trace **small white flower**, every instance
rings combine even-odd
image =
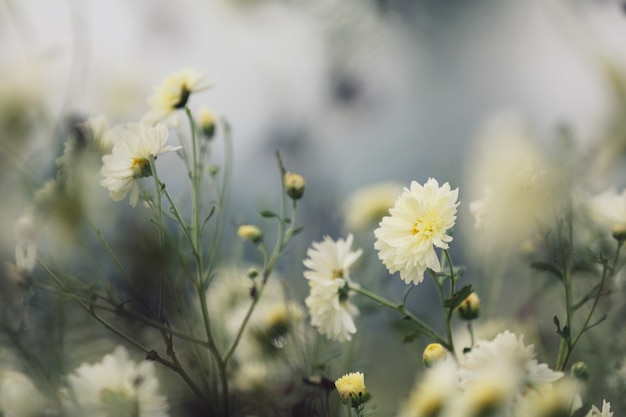
[[[390,211],[390,215],[383,218],[378,229],[374,233],[377,239],[374,246],[379,251],[378,255],[391,274],[399,271],[401,277],[407,284],[412,282],[418,284],[423,281],[423,274],[429,268],[435,271],[440,271],[441,267],[435,248],[447,249],[452,237],[447,234],[447,230],[453,227],[456,220],[458,189],[452,190],[447,182],[440,187],[436,179],[430,178],[423,186],[415,181],[411,183],[410,189],[406,187]]]
[[[304,260],[304,265],[309,269],[304,272],[304,277],[309,280],[310,294],[304,301],[310,312],[312,325],[329,338],[341,342],[350,340],[352,334],[356,333],[356,327],[352,318],[359,314],[358,308],[350,302],[347,290],[347,284],[354,285],[350,279],[350,268],[361,255],[363,250],[352,251],[353,236],[349,235],[346,240],[340,239],[336,241],[326,236],[322,242],[315,242],[307,252],[308,258]]]
[[[135,207],[139,196],[139,188],[137,182],[139,178],[148,177],[152,175],[150,163],[150,158],[154,158],[163,153],[177,150],[181,147],[164,146],[168,136],[168,130],[164,125],[160,124],[154,127],[146,123],[136,124],[130,123],[126,128],[116,130],[113,139],[113,149],[111,154],[102,156],[103,163],[101,174],[105,177],[100,184],[107,188],[111,197],[115,201],[121,201],[130,192],[130,205]]]
[[[83,364],[68,376],[69,392],[67,405],[72,415],[76,416],[107,417],[115,415],[121,417],[168,417],[168,404],[166,398],[158,394],[159,383],[155,375],[154,363],[147,361],[143,361],[138,364],[130,359],[127,350],[119,345],[112,354],[105,355],[102,361],[93,365]]]
[[[626,190],[625,188],[620,195],[615,188],[612,187],[591,199],[591,207],[594,215],[602,222],[606,224],[610,227],[626,228]]]

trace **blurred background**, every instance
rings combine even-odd
[[[2,186],[12,202],[3,203],[1,225],[7,231],[30,197],[14,192],[14,165],[25,169],[58,156],[63,142],[51,142],[49,131],[61,129],[66,120],[104,114],[112,124],[139,121],[148,110],[146,99],[165,75],[192,66],[206,73],[206,80],[216,80],[216,87],[191,97],[190,106],[195,109],[205,104],[229,121],[233,128],[234,160],[231,210],[233,223],[252,222],[260,209],[276,207],[279,179],[274,153],[279,149],[287,169],[302,174],[307,180],[307,191],[301,207],[306,231],[294,243],[290,271],[298,271],[307,247],[326,233],[339,238],[342,219],[339,207],[346,196],[359,187],[389,179],[405,185],[432,177],[460,188],[460,224],[471,225],[467,204],[478,196],[467,194],[463,187],[473,167],[473,144],[486,121],[503,111],[519,113],[546,148],[566,127],[580,153],[595,161],[594,149],[609,136],[619,136],[622,145],[611,148],[616,155],[624,152],[623,124],[626,119],[626,4],[616,0],[476,0],[471,2],[455,0],[178,0],[107,0],[0,0],[0,107],[10,110],[17,105],[11,93],[20,87],[27,111],[19,127],[27,127],[35,120],[46,120],[47,128],[35,127],[32,142],[20,143],[20,130],[2,129],[17,132],[11,146],[21,148],[19,160],[5,148],[2,157]],[[410,384],[414,376],[403,362],[387,363],[373,375],[379,393],[398,387],[382,383],[391,375],[403,375],[397,382]],[[622,164],[615,164],[597,187],[624,185]],[[435,301],[422,297],[417,314],[426,314]],[[385,340],[374,326],[362,343]],[[419,349],[403,345],[400,349],[419,363]],[[15,243],[8,236],[1,244],[10,255]],[[465,254],[460,253],[457,260],[463,264]],[[375,360],[364,356],[361,363]],[[14,118],[0,121],[15,124]]]

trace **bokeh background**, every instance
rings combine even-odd
[[[547,147],[565,126],[582,154],[592,152],[624,115],[624,77],[626,73],[626,12],[624,2],[615,0],[476,0],[471,2],[454,0],[182,0],[176,1],[158,0],[0,0],[0,83],[5,86],[25,81],[33,87],[35,98],[51,128],[56,130],[63,120],[105,114],[111,123],[136,122],[148,111],[146,100],[155,85],[168,74],[186,67],[197,67],[218,84],[210,90],[191,98],[192,109],[206,103],[233,126],[234,159],[231,210],[233,224],[250,221],[258,210],[276,205],[278,173],[274,153],[279,150],[288,169],[305,175],[308,185],[301,218],[308,228],[291,249],[293,265],[284,268],[296,272],[309,244],[327,234],[337,237],[341,226],[340,202],[357,187],[388,179],[405,184],[433,177],[460,188],[460,224],[471,224],[466,202],[476,197],[465,194],[463,187],[472,163],[474,141],[486,121],[505,110],[520,113]],[[378,343],[372,355],[359,358],[360,364],[372,363],[384,355],[412,355],[411,365],[419,364],[419,348],[383,342],[397,339],[384,324],[387,319],[375,316],[362,332],[362,345]],[[371,376],[378,397],[397,399],[413,381],[412,367],[401,361],[390,361],[374,369]],[[51,142],[44,129],[27,147],[25,163],[51,160],[63,145]],[[2,227],[7,231],[29,197],[11,193],[3,206]],[[612,183],[623,185],[623,169],[615,169],[599,187]],[[423,295],[417,313],[427,315],[435,300]],[[11,189],[11,170],[2,169],[4,191]],[[14,243],[8,236],[2,244],[8,254]],[[381,410],[396,409],[382,400]],[[384,383],[394,377],[396,384]]]

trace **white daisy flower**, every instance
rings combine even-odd
[[[441,188],[437,180],[430,178],[423,186],[415,181],[411,183],[410,189],[406,188],[389,211],[390,215],[383,218],[378,229],[374,233],[377,239],[374,246],[379,252],[379,257],[392,274],[399,271],[401,277],[407,284],[412,282],[418,284],[423,281],[423,273],[429,268],[435,271],[440,271],[441,267],[435,248],[447,249],[452,237],[445,232],[455,225],[457,207],[458,189],[452,190],[447,182]]]
[[[340,239],[336,241],[326,236],[322,242],[315,242],[307,252],[308,258],[304,260],[304,265],[309,269],[304,272],[304,277],[309,280],[310,294],[305,301],[311,315],[311,324],[329,338],[341,342],[350,340],[352,334],[356,333],[356,327],[352,318],[359,314],[358,308],[349,301],[349,295],[346,288],[347,284],[354,285],[350,279],[350,268],[361,255],[363,250],[352,251],[353,236],[349,235],[346,240]]]
[[[626,230],[626,188],[619,194],[615,188],[612,187],[591,199],[591,208],[594,215],[599,221],[616,230]]]
[[[154,127],[146,123],[136,124],[130,123],[124,128],[114,130],[112,154],[102,156],[103,165],[100,173],[105,177],[100,184],[107,188],[111,197],[115,201],[121,201],[130,192],[130,205],[135,207],[139,196],[139,190],[137,179],[151,176],[150,157],[154,158],[163,153],[177,150],[181,147],[164,146],[168,136],[168,130],[164,125],[160,124]]]
[[[127,350],[119,345],[112,354],[105,355],[102,361],[93,365],[84,363],[68,376],[69,388],[67,406],[71,415],[76,416],[107,417],[115,415],[121,417],[168,417],[168,406],[166,398],[158,394],[159,383],[155,375],[154,363],[144,360],[138,364],[130,359]]]
[[[613,412],[611,412],[611,407],[610,403],[605,400],[603,400],[602,410],[598,409],[594,404],[591,409],[586,416],[587,417],[611,417],[613,416]]]

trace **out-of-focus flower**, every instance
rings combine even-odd
[[[477,318],[480,314],[482,308],[480,299],[476,293],[472,292],[457,308],[457,312],[460,318],[464,320],[473,320]]]
[[[79,416],[108,417],[113,415],[123,417],[168,417],[168,404],[166,398],[158,393],[159,383],[156,377],[153,363],[145,360],[138,364],[130,359],[127,350],[119,345],[112,354],[105,355],[101,362],[92,365],[84,363],[68,376],[69,391],[67,401],[67,406],[72,416]]]
[[[611,412],[611,407],[610,403],[605,400],[603,400],[602,409],[598,409],[594,404],[591,409],[586,416],[587,417],[611,417],[613,416],[613,412]]]
[[[40,227],[36,223],[34,216],[30,213],[25,213],[17,219],[14,225],[14,233],[17,239],[17,243],[15,251],[16,266],[20,269],[28,272],[32,272],[36,264],[37,254],[37,249],[39,238]]]
[[[457,369],[456,365],[453,360],[446,360],[438,363],[434,366],[428,369],[421,379],[410,392],[408,399],[401,408],[398,417],[423,417],[440,416],[452,399],[460,395],[458,384]]]
[[[521,417],[527,416],[540,417],[569,417],[579,406],[580,401],[579,390],[579,384],[572,380],[568,379],[564,379],[554,384],[550,390],[539,391],[531,389],[522,397],[518,397],[518,402],[515,404],[514,415]]]
[[[91,139],[94,147],[96,149],[102,154],[107,154],[111,153],[113,147],[113,143],[107,117],[103,115],[89,117],[84,124],[90,134]]]
[[[301,198],[305,190],[306,183],[304,177],[298,174],[289,172],[284,175],[284,182],[286,190],[287,195],[292,199],[297,200]]]
[[[353,236],[351,234],[345,239],[340,239],[336,241],[326,236],[322,242],[314,242],[307,252],[308,258],[304,260],[304,265],[308,268],[304,273],[305,278],[309,281],[310,293],[305,302],[310,312],[312,325],[329,338],[342,342],[351,339],[351,335],[357,332],[353,319],[358,313],[358,309],[350,302],[347,285],[354,285],[350,279],[350,269],[361,255],[363,250],[352,251]]]
[[[165,126],[160,124],[154,127],[145,123],[137,124],[129,123],[126,128],[117,130],[113,139],[113,149],[111,154],[102,156],[103,163],[101,174],[105,177],[100,184],[107,188],[111,197],[115,201],[121,201],[130,192],[130,205],[135,207],[139,196],[139,188],[137,182],[139,178],[148,177],[152,175],[150,163],[150,158],[155,158],[159,155],[164,153],[178,150],[181,147],[164,146],[168,136],[168,130]]]
[[[484,373],[490,373],[494,370],[503,370],[517,380],[517,385],[521,387],[532,386],[536,388],[556,381],[562,377],[564,373],[551,370],[546,364],[539,364],[535,358],[534,345],[525,346],[523,342],[523,336],[518,336],[508,331],[504,331],[490,341],[480,340],[459,362],[459,373],[460,383],[462,388],[481,378]]]
[[[335,386],[343,403],[348,404],[353,407],[358,407],[368,401],[371,397],[371,396],[366,387],[364,381],[364,374],[360,372],[354,372],[343,375],[335,381]]]
[[[592,198],[590,204],[592,212],[598,221],[612,230],[614,234],[626,234],[626,188],[620,195],[615,188],[612,187],[604,192]]]
[[[353,232],[362,231],[375,224],[378,224],[383,217],[388,214],[389,210],[394,204],[396,200],[403,190],[403,188],[400,184],[389,182],[382,182],[361,188],[352,193],[343,204],[342,208],[346,229]]]
[[[480,134],[475,153],[467,159],[473,164],[468,168],[470,181],[468,185],[469,193],[476,195],[483,191],[483,196],[470,203],[470,212],[474,215],[476,228],[481,229],[481,239],[485,243],[476,249],[485,250],[500,250],[514,242],[518,244],[537,232],[537,227],[553,223],[555,216],[562,204],[564,191],[568,189],[563,183],[561,173],[557,170],[558,164],[551,164],[548,158],[540,151],[522,118],[517,113],[504,113],[496,116],[488,122]]]
[[[422,282],[424,272],[429,268],[435,271],[440,271],[441,267],[435,248],[447,249],[452,237],[447,234],[448,229],[452,228],[455,224],[457,208],[458,189],[452,190],[447,182],[440,187],[436,179],[430,178],[423,186],[415,181],[411,183],[410,189],[406,188],[397,200],[394,207],[390,209],[390,215],[383,218],[378,229],[373,232],[377,239],[374,246],[379,252],[379,257],[391,273],[400,272],[400,276],[407,284],[412,282],[418,284]]]
[[[213,111],[207,107],[200,107],[198,114],[198,126],[201,133],[208,139],[212,139],[215,133],[216,127],[216,117]]]
[[[153,95],[148,100],[151,110],[146,117],[149,121],[160,122],[170,125],[174,123],[169,116],[173,115],[177,110],[185,107],[191,94],[202,89],[208,88],[208,86],[200,86],[205,74],[195,68],[181,70],[166,77],[164,81],[155,87]]]
[[[44,415],[45,409],[45,399],[41,392],[37,389],[32,380],[22,373],[13,371],[4,371],[1,377],[0,392],[0,411],[3,416],[12,417],[40,417]]]
[[[257,226],[253,225],[242,225],[238,227],[238,232],[239,237],[245,240],[249,240],[254,243],[258,243],[263,239],[263,234],[261,230]]]

